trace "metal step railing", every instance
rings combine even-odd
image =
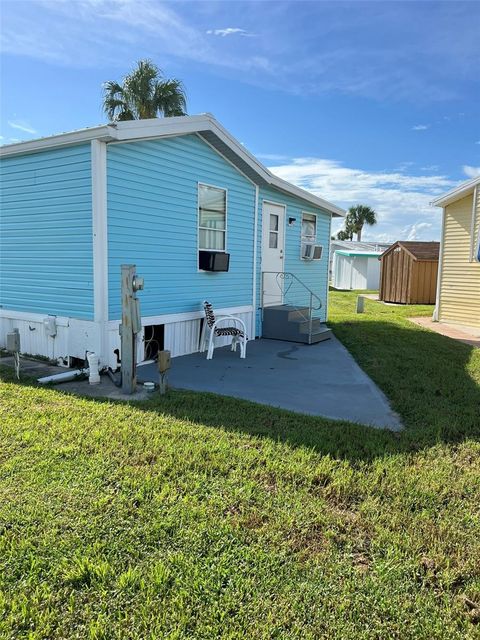
[[[265,284],[266,276],[273,276],[269,278],[270,284],[275,284],[278,289],[278,294],[266,294],[274,298],[279,297],[279,301],[271,300],[269,304],[287,305],[293,307],[298,314],[306,321],[308,321],[308,342],[311,344],[313,320],[313,311],[319,311],[322,307],[322,302],[318,295],[313,292],[304,282],[291,272],[286,272],[262,271],[261,295],[260,304],[263,313],[266,295],[265,290]],[[293,301],[293,294],[296,293],[295,287],[297,284],[303,294],[307,294],[309,303],[300,305]],[[307,307],[308,309],[308,316],[302,310]],[[289,299],[288,294],[292,292]]]

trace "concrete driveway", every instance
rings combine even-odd
[[[336,338],[310,346],[296,343],[262,339],[249,342],[247,348],[247,358],[242,360],[238,353],[232,353],[229,347],[215,349],[213,360],[207,361],[205,352],[174,358],[169,376],[169,384],[175,388],[204,391],[240,398],[297,412],[359,423],[399,431],[402,427],[399,416],[392,411],[385,396],[357,364],[350,354]],[[138,367],[137,376],[139,382],[158,381],[157,364],[148,364]]]

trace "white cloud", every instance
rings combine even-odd
[[[288,163],[269,167],[271,171],[280,177],[314,193],[346,209],[358,203],[370,205],[378,213],[378,225],[365,229],[363,235],[364,239],[391,241],[407,238],[413,232],[418,239],[434,240],[440,237],[440,217],[437,209],[429,205],[434,197],[452,188],[457,183],[442,175],[412,175],[404,172],[368,171],[347,167],[340,162],[334,160],[318,158],[295,158]],[[334,234],[341,226],[342,222],[336,219],[333,230]]]
[[[478,63],[478,33],[470,12],[462,3],[433,12],[421,3],[415,3],[418,19],[412,21],[411,3],[365,3],[346,12],[334,3],[175,3],[146,0],[37,0],[28,4],[28,11],[22,11],[19,2],[4,3],[1,46],[3,52],[30,57],[69,67],[107,67],[111,65],[123,70],[133,61],[142,57],[151,57],[167,68],[172,64],[209,66],[220,75],[230,75],[232,70],[238,71],[238,79],[268,89],[280,89],[295,95],[341,94],[356,95],[382,101],[432,102],[460,97],[465,91],[462,80],[476,70]],[[213,30],[210,26],[220,19],[226,24],[242,24],[245,28],[233,26]],[[363,35],[381,30],[385,37],[373,39]],[[463,36],[452,42],[450,35],[453,29]],[[250,25],[261,33],[262,37],[251,37]],[[322,38],[318,40],[318,23],[323,25]],[[428,16],[430,28],[427,34],[423,26]],[[225,38],[232,39],[234,46],[225,47]]]
[[[262,159],[266,161],[278,162],[287,161],[289,160],[289,157],[283,154],[259,153],[255,153],[255,157]]]
[[[217,39],[207,38],[203,30],[199,29],[193,20],[183,17],[179,11],[164,3],[155,3],[148,0],[78,0],[74,2],[58,0],[37,0],[36,6],[41,14],[36,15],[32,12],[13,12],[3,24],[1,47],[3,52],[18,55],[24,55],[66,66],[89,67],[108,64],[117,65],[119,60],[130,60],[161,55],[163,60],[173,58],[210,65],[220,68],[242,70],[246,72],[258,69],[269,74],[271,70],[257,51],[220,53],[212,43]],[[253,35],[246,32],[238,35]],[[106,29],[110,36],[105,38]]]
[[[431,223],[421,222],[417,222],[408,227],[406,227],[403,232],[403,233],[408,241],[412,241],[422,239],[422,231],[429,229],[431,229],[433,225]]]
[[[244,37],[251,37],[255,34],[250,33],[244,29],[228,27],[223,29],[213,29],[215,30],[210,29],[206,31],[207,34],[212,35],[223,37],[234,35],[238,35]]]
[[[427,165],[419,168],[423,171],[431,171],[435,172],[439,171],[440,168],[439,165]]]
[[[36,134],[37,132],[29,123],[23,120],[9,120],[8,125],[12,128],[28,133],[32,134]]]
[[[462,169],[464,173],[467,177],[472,178],[480,176],[480,167],[475,167],[467,165],[463,165]]]
[[[479,144],[480,146],[480,140],[478,140],[478,142],[477,140],[475,144]]]
[[[415,162],[411,161],[402,161],[404,162],[400,162],[397,166],[397,170],[401,172],[405,172],[407,170],[411,169],[411,167],[415,165]]]
[[[420,124],[412,127],[412,130],[416,131],[420,131],[427,130],[430,126],[431,125]]]

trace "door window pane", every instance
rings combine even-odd
[[[269,248],[278,248],[278,233],[276,232],[270,232],[269,235]]]
[[[279,219],[278,215],[274,214],[270,214],[270,231],[273,231],[278,232],[278,227]]]

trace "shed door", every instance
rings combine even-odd
[[[283,304],[283,280],[280,276],[284,271],[284,241],[285,219],[286,211],[284,205],[265,202],[263,203],[262,226],[262,265],[263,297],[263,306],[269,306]]]

